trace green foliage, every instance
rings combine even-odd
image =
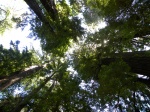
[[[49,111],[47,110],[56,111],[60,111],[61,109],[65,111],[72,111],[76,108],[73,107],[76,105],[70,104],[74,102],[72,98],[77,91],[79,90],[77,86],[76,88],[78,82],[75,81],[68,77],[64,77],[60,80],[62,80],[60,83],[56,84],[54,90],[53,88],[53,92],[51,92],[50,93],[49,88],[47,88],[48,90],[42,92],[41,94],[43,94],[40,99],[35,100],[35,102],[33,108],[36,112],[37,110],[40,111]],[[44,99],[44,103],[43,101]]]
[[[149,16],[146,15],[149,13],[149,1],[138,1],[134,3],[129,0],[125,1],[115,0],[111,1],[111,0],[89,0],[85,2],[85,7],[89,8],[90,14],[89,12],[89,17],[94,9],[99,16],[99,20],[104,20],[107,25],[105,28],[101,29],[93,34],[90,33],[85,40],[84,46],[80,45],[80,52],[77,48],[73,54],[74,58],[74,62],[73,62],[75,69],[85,81],[93,78],[99,74],[98,77],[95,77],[100,85],[98,89],[98,94],[100,99],[100,103],[103,111],[107,104],[108,105],[113,108],[118,108],[121,112],[119,104],[123,102],[121,105],[123,110],[129,111],[133,111],[136,107],[142,110],[150,107],[145,107],[146,103],[142,102],[144,101],[140,99],[140,96],[143,97],[145,102],[149,102],[146,97],[149,97],[149,93],[146,85],[142,84],[137,81],[137,76],[131,72],[128,65],[120,60],[116,53],[122,54],[125,52],[133,51],[145,50],[145,46],[149,47],[149,32],[147,28],[147,22],[149,25]],[[107,66],[102,65],[108,61],[102,63],[103,58],[109,59],[116,58],[117,62],[112,63]],[[88,14],[86,11],[84,17],[87,18]],[[128,105],[128,108],[124,107],[123,105]],[[136,96],[132,95],[135,91]],[[122,58],[123,55],[118,56]],[[140,66],[139,64],[134,66]],[[95,12],[92,13],[95,14]],[[131,61],[133,60],[128,60]]]
[[[148,14],[149,12],[149,5],[150,5],[148,1],[138,1],[134,3],[133,1],[129,0],[124,1],[116,0],[99,0],[93,1],[89,0],[87,3],[87,6],[91,8],[92,11],[93,9],[99,11],[99,16],[107,23],[107,27],[102,30],[100,30],[96,39],[93,39],[96,41],[102,38],[103,38],[103,42],[105,40],[107,40],[113,45],[109,47],[109,48],[117,46],[121,47],[121,49],[122,51],[126,49],[127,50],[135,50],[139,49],[143,50],[145,46],[149,46],[149,36],[148,25],[150,21],[149,20],[150,18]],[[102,41],[99,41],[99,43],[102,43]]]
[[[8,93],[8,91],[3,93],[2,96],[4,96],[0,98],[0,106],[1,112],[10,112],[12,108],[16,106],[16,102],[17,103],[21,101],[21,97],[18,96],[14,98],[14,97],[11,92],[12,92],[11,89]]]
[[[113,110],[122,111],[133,111],[137,109],[142,110],[149,109],[150,98],[149,93],[149,83],[139,81],[139,75],[135,74],[133,68],[130,68],[131,64],[140,67],[134,69],[145,68],[135,64],[134,57],[124,57],[125,52],[129,52],[129,51],[138,55],[138,51],[145,50],[145,46],[149,46],[150,39],[149,38],[149,25],[150,21],[149,10],[150,12],[149,5],[150,5],[148,0],[142,1],[135,1],[128,0],[124,1],[116,0],[88,0],[80,1],[70,0],[68,5],[65,0],[58,0],[52,12],[47,12],[47,9],[42,6],[40,0],[38,0],[38,4],[42,10],[42,16],[43,20],[40,21],[38,18],[27,14],[24,21],[20,22],[19,18],[13,18],[14,21],[19,22],[19,25],[25,25],[29,22],[31,26],[31,32],[30,37],[40,38],[41,42],[41,45],[44,50],[42,56],[38,57],[38,59],[34,50],[30,52],[25,48],[21,53],[18,49],[18,42],[10,44],[14,47],[6,50],[0,45],[0,57],[1,61],[0,66],[2,69],[0,75],[8,75],[15,71],[22,70],[34,63],[43,66],[43,69],[25,78],[21,81],[11,86],[1,93],[4,99],[5,100],[0,100],[0,106],[5,112],[10,111],[11,106],[14,108],[19,108],[23,103],[22,110],[44,112],[51,111],[49,112],[64,111],[68,112],[73,111],[84,111],[91,112],[93,111],[92,106],[103,111],[110,106],[112,112]],[[76,16],[80,13],[82,13],[86,24],[96,24],[100,21],[104,20],[108,26],[94,33],[90,32],[85,32],[81,26],[81,20]],[[76,47],[72,55],[67,57],[70,62],[66,61],[66,57],[64,54],[73,42],[78,42],[79,39],[79,43]],[[17,86],[23,88],[22,94],[22,98],[20,97],[14,102],[17,97],[13,93]],[[68,66],[73,67],[75,74],[68,71]],[[6,100],[11,105],[4,106]],[[138,57],[143,59],[143,55]],[[108,62],[111,58],[113,62]],[[49,14],[53,12],[57,12],[58,13]],[[80,38],[84,35],[84,39]],[[54,15],[55,19],[51,16]],[[126,60],[126,63],[122,60]],[[8,93],[11,95],[6,95]]]
[[[0,22],[0,33],[1,35],[7,30],[5,29],[9,29],[12,28],[12,24],[9,18],[10,12],[8,9],[4,9],[0,8],[0,17],[1,15]]]
[[[131,77],[129,71],[130,70],[128,65],[125,63],[121,61],[117,62],[114,62],[112,63],[108,66],[102,66],[102,67],[98,76],[99,76],[100,88],[101,92],[100,90],[100,94],[117,94],[119,92],[120,92],[121,89],[128,85],[128,86],[132,84],[129,83],[133,82],[134,76],[133,78],[131,74]],[[107,87],[109,88],[106,88]],[[106,90],[106,93],[105,92]]]
[[[25,26],[26,25],[22,23],[24,22],[21,23],[21,17],[15,17],[12,13],[10,7],[8,7],[4,8],[6,7],[1,8],[0,6],[0,17],[1,15],[0,20],[0,35],[3,35],[4,34],[6,30],[11,30],[9,29],[14,28],[12,27],[16,24],[17,29],[19,25],[21,28],[21,26]],[[27,14],[25,13],[20,16],[25,17],[23,15]],[[25,18],[24,19],[25,21]]]
[[[136,81],[136,75],[132,73],[130,73],[130,69],[128,65],[125,62],[121,61],[116,61],[118,62],[114,62],[107,66],[102,66],[102,67],[99,74],[99,79],[100,87],[98,91],[98,93],[100,97],[101,101],[100,101],[103,106],[105,106],[105,104],[110,104],[108,105],[113,106],[121,103],[123,99],[125,105],[131,106],[133,108],[127,108],[122,105],[122,109],[126,109],[128,111],[134,110],[134,104],[128,102],[130,101],[134,101],[136,104],[137,108],[145,108],[144,105],[145,105],[142,99],[140,97],[143,97],[145,100],[146,103],[147,101],[145,95],[143,95],[143,94],[148,94],[146,92],[147,90],[145,86],[144,85],[137,82]],[[142,93],[139,98],[138,96],[138,91],[141,91]],[[137,94],[135,97],[134,94],[134,93]],[[114,102],[116,101],[117,103]]]
[[[2,47],[4,46],[0,45],[0,61],[1,59],[0,67],[1,69],[0,76],[6,76],[11,75],[11,73],[18,71],[20,71],[26,68],[27,67],[31,66],[33,62],[32,57],[32,53],[29,52],[28,49],[25,49],[21,52],[18,50],[16,46],[18,45],[13,46],[15,47],[14,48],[6,49]],[[13,42],[12,44],[14,45]]]
[[[58,13],[57,18],[54,20],[52,20],[50,15],[46,12],[45,13],[46,18],[48,21],[54,32],[50,31],[50,29],[48,25],[40,22],[37,18],[33,19],[30,23],[31,23],[31,28],[32,32],[30,35],[30,37],[34,36],[35,37],[41,39],[42,47],[44,50],[50,53],[52,53],[51,52],[62,56],[67,50],[70,44],[71,44],[70,41],[76,41],[78,36],[81,36],[84,32],[82,27],[81,26],[81,20],[77,17],[73,16],[71,9],[72,8],[68,6],[65,1],[61,1],[56,4],[56,6]]]

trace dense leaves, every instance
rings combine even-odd
[[[15,43],[11,42],[11,49],[6,49],[0,46],[0,61],[1,59],[0,67],[2,68],[0,74],[2,76],[8,77],[13,73],[13,77],[9,78],[14,81],[18,79],[20,80],[13,83],[6,82],[11,86],[5,88],[0,94],[0,110],[6,112],[18,112],[23,111],[28,112],[32,112],[36,111],[41,112],[63,112],[80,111],[87,112],[108,111],[129,112],[150,111],[150,77],[149,73],[150,57],[148,50],[150,46],[150,31],[149,33],[150,17],[149,15],[150,11],[150,2],[147,0],[142,1],[140,0],[126,0],[122,1],[118,0],[77,0],[79,1],[71,0],[67,1],[63,0],[54,1],[42,0],[24,0],[29,6],[31,10],[31,14],[27,13],[23,15],[23,20],[18,22],[17,26],[22,28],[29,23],[31,27],[31,33],[29,37],[41,40],[42,54],[38,54],[34,52],[29,52],[27,48],[20,52],[18,48],[19,40]],[[108,25],[102,29],[94,30],[87,26],[98,25],[94,27],[99,27],[101,21],[105,22]],[[90,29],[86,31],[82,27],[83,23]],[[25,73],[23,78],[19,79],[22,73]],[[75,47],[68,51],[67,51],[69,47]],[[35,64],[38,69],[32,68]],[[7,79],[2,77],[3,81]],[[21,73],[17,73],[18,69]]]
[[[144,109],[145,108],[144,105],[145,105],[150,102],[145,99],[145,104],[144,103],[140,98],[141,97],[145,98],[148,96],[145,96],[146,94],[147,89],[144,88],[146,88],[144,85],[137,82],[136,81],[136,77],[138,77],[134,74],[129,72],[129,68],[127,64],[121,61],[117,62],[114,62],[112,63],[108,66],[103,66],[100,71],[99,76],[100,87],[98,91],[101,101],[101,105],[102,103],[105,107],[105,104],[109,104],[113,108],[118,108],[119,110],[123,109],[121,110],[131,111],[136,109],[134,108],[140,108]],[[142,96],[142,93],[139,98],[138,96],[138,91],[142,91],[144,95],[144,96]],[[128,102],[130,101],[135,101],[132,103]],[[125,106],[122,105],[123,101],[124,103]],[[133,108],[128,108],[128,107],[132,107]],[[136,97],[135,95],[136,93]]]
[[[11,73],[15,72],[19,71],[18,72],[26,68],[27,67],[33,65],[31,64],[35,62],[34,61],[32,57],[32,53],[27,50],[29,49],[25,48],[21,53],[18,49],[18,45],[17,41],[16,44],[11,41],[11,44],[14,46],[9,49],[5,49],[1,44],[0,47],[0,58],[1,62],[0,65],[1,71],[0,76],[5,76],[12,75]]]
[[[29,7],[34,11],[33,14],[35,13],[37,17],[29,16],[30,19],[25,22],[30,22],[32,33],[28,36],[33,38],[33,35],[37,40],[37,38],[41,40],[41,42],[43,50],[44,50],[51,53],[52,52],[57,55],[61,55],[62,56],[68,49],[71,43],[71,41],[76,41],[78,36],[80,36],[84,33],[84,29],[81,26],[81,21],[73,12],[71,8],[72,7],[68,5],[65,0],[55,2],[57,3],[55,5],[55,3],[47,5],[46,5],[48,1],[45,1],[41,0],[41,2],[38,2],[34,1],[36,0],[34,0],[32,4],[36,2],[37,5],[37,3],[39,4],[39,7],[35,6]],[[29,5],[31,1],[26,0],[25,2]],[[42,7],[43,11],[42,13],[41,9]],[[55,7],[53,8],[51,10],[51,7]],[[52,2],[54,0],[50,1]],[[50,6],[53,5],[55,6]]]

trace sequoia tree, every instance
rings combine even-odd
[[[144,107],[144,103],[137,98],[145,95],[144,101],[147,102],[149,98],[149,79],[150,77],[149,72],[150,62],[149,57],[149,53],[148,49],[150,44],[149,34],[150,34],[148,26],[150,24],[149,17],[150,19],[149,13],[149,9],[150,3],[148,0],[142,1],[130,1],[132,0],[122,1],[116,0],[112,1],[108,0],[102,1],[97,0],[93,1],[89,0],[85,2],[85,14],[87,19],[88,12],[99,15],[99,19],[95,19],[96,22],[102,20],[108,25],[104,28],[99,30],[94,33],[89,33],[85,39],[83,44],[76,50],[75,50],[73,55],[74,59],[73,63],[75,68],[82,77],[83,79],[88,80],[95,79],[100,85],[98,92],[102,106],[101,109],[103,110],[108,105],[110,105],[106,108],[111,108],[110,110],[116,109],[119,111],[133,111],[140,110],[149,109],[149,106]],[[129,108],[123,107],[124,104],[133,107],[134,108]],[[131,105],[125,100],[129,99],[132,102]],[[121,104],[122,100],[125,103]],[[138,93],[139,90],[142,94]],[[136,94],[140,94],[139,96]]]
[[[71,0],[67,2],[64,0],[24,0],[28,5],[32,11],[31,15],[26,15],[28,19],[24,23],[30,23],[31,27],[31,34],[28,36],[40,39],[42,49],[42,53],[39,57],[36,53],[36,58],[38,62],[34,62],[34,56],[26,50],[20,53],[15,43],[12,43],[15,49],[10,49],[8,50],[1,48],[2,53],[0,54],[2,63],[0,64],[3,68],[0,75],[3,75],[0,81],[2,89],[5,89],[1,92],[0,109],[3,111],[8,112],[12,111],[16,112],[23,111],[40,111],[44,112],[51,111],[64,111],[68,112],[73,111],[106,111],[104,110],[113,111],[115,110],[120,112],[125,111],[133,111],[137,112],[142,111],[150,111],[150,90],[149,92],[150,85],[150,54],[149,50],[150,44],[150,34],[149,30],[150,18],[150,1],[148,0],[141,1],[131,0],[119,1],[121,0],[85,0],[81,1]],[[98,25],[102,21],[106,23],[106,27],[96,30],[91,31],[89,25]],[[35,63],[38,67],[25,71],[25,69],[33,65]],[[16,95],[14,91],[19,88],[22,89],[21,93]],[[83,29],[81,23],[87,26],[90,30]],[[75,47],[70,51],[73,53],[66,52],[69,47]],[[8,82],[9,81],[15,80],[13,84]],[[14,76],[10,74],[15,73]],[[78,16],[78,14],[83,16]]]

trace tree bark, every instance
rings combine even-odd
[[[42,4],[46,10],[49,14],[53,21],[55,21],[57,17],[57,13],[56,6],[54,2],[54,0],[49,0],[49,3],[48,0],[40,0]]]
[[[27,104],[28,102],[29,104],[30,99],[34,97],[34,96],[41,88],[45,86],[45,84],[55,75],[55,71],[50,77],[46,78],[44,82],[38,87],[32,91],[29,95],[24,98],[24,100],[23,100],[18,104],[16,108],[11,111],[14,112],[20,112],[22,108],[24,108]],[[53,89],[54,85],[54,83],[53,83],[50,88],[51,88],[51,91]]]
[[[34,0],[24,0],[31,9],[32,9],[39,19],[49,27],[51,32],[54,32],[54,29],[53,28],[45,17],[43,13],[42,14],[42,10],[39,6],[38,3]]]
[[[17,74],[12,75],[5,77],[4,76],[1,80],[0,78],[0,91],[4,90],[5,89],[15,83],[28,76],[29,76],[34,73],[38,71],[44,67],[41,66],[39,66],[37,67],[23,71]]]
[[[100,64],[100,69],[102,65],[108,65],[113,62],[118,61],[120,59],[121,59],[127,63],[130,67],[131,68],[131,72],[138,74],[143,75],[149,78],[146,79],[142,78],[137,78],[136,82],[137,81],[140,82],[148,86],[149,88],[150,86],[150,52],[148,51],[139,51],[137,52],[128,52],[120,54],[114,54],[114,56],[109,58],[102,58]],[[97,76],[96,78],[98,78]]]
[[[42,10],[39,6],[38,3],[34,0],[24,0],[27,4],[34,12],[43,23],[45,20],[44,13],[43,15]]]
[[[116,61],[121,58],[124,61],[130,66],[132,72],[135,73],[140,74],[145,76],[150,77],[150,52],[148,51],[140,51],[136,52],[130,52],[119,54],[115,54],[114,57],[110,58],[112,57],[108,58],[103,58],[101,61],[101,65],[108,65],[112,62]]]

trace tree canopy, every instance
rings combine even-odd
[[[149,49],[150,45],[150,0],[85,0],[81,1],[71,0],[24,0],[27,5],[29,6],[30,12],[23,14],[21,19],[13,17],[13,19],[16,23],[16,27],[24,29],[28,24],[31,27],[29,37],[35,39],[40,39],[42,51],[41,55],[33,49],[24,48],[21,52],[18,47],[19,41],[14,42],[10,41],[10,49],[5,49],[1,44],[0,49],[0,65],[1,69],[0,76],[0,110],[3,112],[60,112],[96,112],[100,111],[133,112],[141,112],[139,111],[150,112],[150,53]],[[93,29],[101,26],[100,22],[105,22],[106,26],[98,29]],[[5,24],[7,16],[0,21],[0,24]],[[2,15],[6,15],[6,10],[0,8]]]

